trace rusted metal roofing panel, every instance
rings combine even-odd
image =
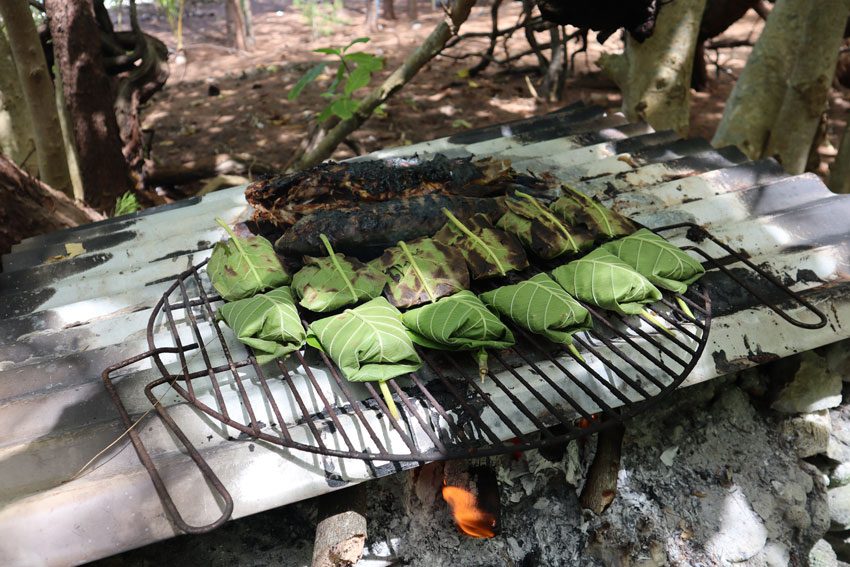
[[[212,244],[223,235],[214,222],[216,215],[231,223],[250,215],[240,186],[172,207],[26,240],[4,258],[0,278],[0,446],[0,564],[63,564],[90,560],[175,535],[146,472],[125,439],[108,451],[86,475],[70,480],[83,464],[121,433],[118,417],[100,381],[104,367],[148,349],[144,334],[149,312],[176,274],[207,257]],[[825,329],[802,332],[747,296],[724,297],[720,283],[708,349],[689,379],[691,383],[848,337],[850,232],[842,220],[850,210],[850,200],[832,194],[812,175],[788,177],[772,160],[747,163],[735,149],[714,150],[698,140],[677,141],[671,133],[654,133],[644,124],[629,125],[621,115],[605,115],[601,110],[574,106],[552,115],[476,130],[417,145],[375,152],[370,158],[445,152],[455,155],[497,155],[538,173],[550,171],[651,227],[687,220],[705,225],[732,246],[742,248],[830,315]],[[200,417],[169,393],[162,400],[235,498],[235,518],[333,490],[351,482],[401,470],[401,465],[335,459],[281,449],[237,437],[233,431]],[[186,520],[193,525],[208,522],[219,514],[221,506],[175,440],[155,418],[141,424],[141,433]],[[132,416],[141,416],[151,408],[141,389],[158,375],[147,360],[123,369],[117,387]],[[75,258],[47,264],[71,242],[81,242],[87,252]],[[328,380],[321,367],[315,369],[320,380]]]

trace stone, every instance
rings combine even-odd
[[[831,371],[825,358],[812,351],[808,351],[799,355],[801,364],[791,381],[781,391],[771,407],[775,410],[784,413],[809,413],[831,408],[838,406],[842,399],[842,376]]]
[[[769,542],[765,547],[763,553],[764,563],[765,567],[787,567],[790,562],[790,552],[787,546],[779,542]]]
[[[850,462],[850,416],[847,415],[844,410],[849,408],[841,408],[837,410],[830,411],[831,425],[831,432],[827,450],[827,456],[831,459],[840,463]]]
[[[740,489],[735,489],[726,496],[719,520],[718,531],[707,541],[706,549],[723,564],[746,561],[762,551],[767,541],[768,532],[760,517],[754,512],[747,498]]]
[[[839,463],[833,470],[829,477],[830,487],[838,487],[850,484],[850,462],[843,463]]]
[[[843,486],[831,488],[827,492],[831,526],[830,531],[841,531],[850,529],[850,484]]]
[[[809,552],[808,561],[810,567],[837,567],[837,561],[838,561],[836,553],[827,541],[820,539],[815,544]]]
[[[809,413],[787,419],[783,423],[783,433],[793,445],[799,457],[804,458],[827,453],[830,439],[831,427],[830,415],[828,410],[822,410],[814,413]]]

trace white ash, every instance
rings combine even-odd
[[[413,493],[411,477],[396,475],[370,484],[369,539],[363,566],[401,561],[410,565],[517,565],[525,566],[567,564],[596,565],[715,565],[719,564],[762,565],[804,564],[812,547],[827,529],[829,521],[823,477],[814,467],[798,459],[772,412],[758,412],[735,382],[721,379],[678,392],[657,408],[627,423],[617,495],[611,506],[599,517],[580,509],[577,495],[592,454],[593,441],[572,443],[559,463],[551,463],[532,450],[517,460],[509,457],[493,460],[500,482],[502,509],[500,534],[489,540],[472,539],[457,532],[445,503],[425,504]]]

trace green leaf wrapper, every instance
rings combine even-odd
[[[662,294],[647,278],[637,272],[630,266],[606,250],[599,248],[584,257],[557,268],[552,273],[552,277],[570,294],[581,301],[626,315],[643,314],[644,305],[661,299]]]
[[[402,321],[409,331],[414,342],[426,347],[441,350],[474,350],[484,348],[506,348],[512,346],[515,342],[512,332],[472,292],[464,290],[452,296],[441,299],[435,303],[405,312],[402,316]]]
[[[376,267],[361,262],[355,258],[351,258],[339,253],[334,253],[327,242],[329,257],[318,258],[305,256],[305,266],[294,275],[292,282],[292,288],[299,300],[300,305],[314,312],[326,312],[374,298],[380,295],[387,281],[387,277]]]
[[[340,369],[346,379],[353,382],[376,381],[380,382],[418,370],[422,363],[405,328],[401,322],[401,313],[382,297],[378,297],[358,307],[346,310],[342,313],[313,322],[309,328],[308,343],[324,350]]]
[[[573,227],[585,226],[587,232],[595,237],[612,238],[629,234],[635,231],[635,225],[627,218],[605,207],[595,199],[567,186],[561,186],[565,194],[557,200],[549,207],[555,214]]]
[[[267,293],[225,304],[217,310],[217,317],[225,322],[233,331],[241,342],[252,348],[259,363],[264,364],[299,349],[304,344],[306,336],[289,287],[281,287]]]
[[[503,275],[512,270],[522,270],[528,266],[528,260],[522,245],[514,236],[494,227],[487,216],[481,213],[472,216],[467,222],[462,222],[446,209],[444,211],[450,221],[434,235],[434,239],[450,247],[457,247],[465,258],[474,279]]]
[[[516,284],[501,287],[481,295],[481,300],[518,325],[532,333],[541,334],[555,343],[571,345],[573,333],[592,328],[592,319],[590,313],[546,274],[538,274],[528,280]]]
[[[429,238],[421,238],[386,250],[382,256],[371,263],[377,267],[389,277],[386,289],[386,297],[393,306],[405,308],[426,303],[468,288],[470,284],[469,273],[465,260],[459,251]]]
[[[704,274],[705,270],[699,261],[655,233],[647,229],[641,229],[631,235],[607,244],[602,247],[619,258],[657,286],[681,294],[685,293],[688,287]]]
[[[530,196],[517,192],[518,198],[507,198],[505,202],[508,210],[497,222],[498,227],[516,236],[526,248],[540,258],[548,260],[570,252],[577,252],[593,245],[594,237],[585,230],[569,226],[557,217],[544,205]]]
[[[272,243],[260,236],[241,238],[235,235],[229,227],[219,220],[219,224],[229,233],[231,239],[216,243],[207,266],[207,273],[214,288],[226,301],[233,301],[249,297],[270,288],[275,288],[288,284],[291,278],[284,270],[274,250]]]

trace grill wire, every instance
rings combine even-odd
[[[228,427],[240,436],[322,455],[366,460],[373,472],[377,462],[410,463],[497,455],[562,443],[612,427],[649,408],[682,383],[696,365],[707,344],[711,321],[711,298],[698,282],[682,298],[697,318],[688,320],[671,293],[652,308],[671,332],[662,332],[633,317],[622,317],[585,305],[593,316],[594,328],[573,337],[585,360],[573,359],[565,348],[510,325],[518,341],[513,348],[490,353],[490,371],[483,382],[470,355],[418,349],[424,363],[423,370],[387,382],[399,409],[401,419],[394,419],[372,383],[349,383],[324,353],[310,347],[262,368],[245,348],[215,319],[215,306],[221,302],[205,278],[204,262],[179,275],[152,311],[147,330],[149,351],[105,369],[103,380],[123,420],[135,448],[173,521],[183,532],[200,533],[216,528],[230,516],[233,506],[230,495],[169,413],[166,404],[186,403]],[[183,521],[118,394],[112,373],[150,357],[161,376],[145,386],[145,393],[168,428],[174,433],[222,501],[222,517],[204,526],[191,526]],[[827,318],[816,308],[745,257],[694,224],[685,223],[654,230],[659,233],[685,231],[692,242],[712,241],[729,255],[715,259],[697,246],[683,247],[703,258],[707,270],[716,269],[787,321],[803,329],[824,327]],[[741,263],[757,277],[758,286],[726,266]],[[818,318],[816,322],[799,321],[788,312],[801,308]],[[769,298],[783,296],[781,304]]]

